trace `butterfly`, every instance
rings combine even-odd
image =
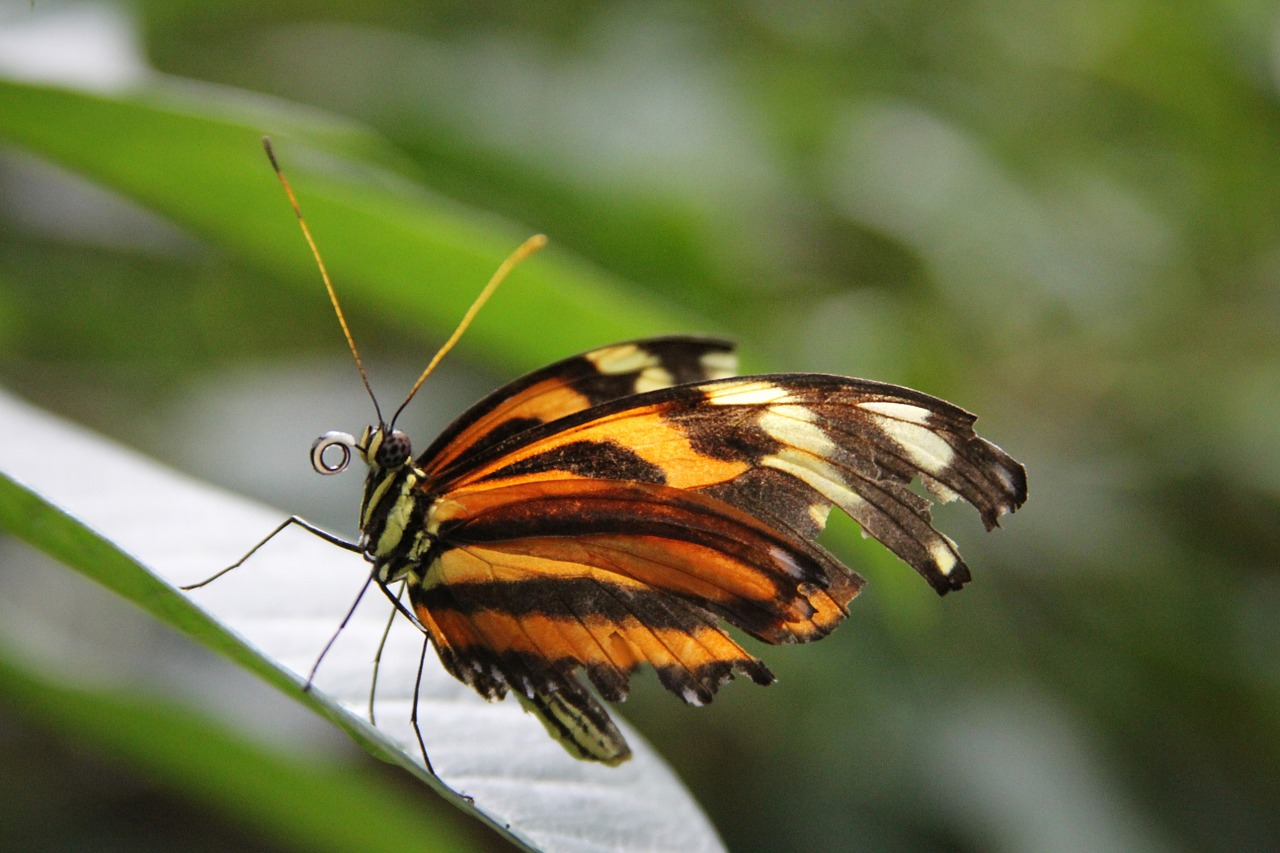
[[[816,541],[835,506],[915,570],[941,595],[963,587],[971,575],[954,542],[931,525],[928,500],[908,487],[916,479],[938,500],[963,499],[977,510],[988,531],[1027,499],[1024,466],[973,431],[975,416],[938,398],[900,386],[834,375],[790,373],[737,377],[733,344],[711,337],[671,336],[614,344],[565,359],[510,382],[467,409],[417,457],[406,434],[382,415],[359,436],[327,432],[311,449],[315,470],[335,474],[356,455],[367,467],[356,544],[290,519],[364,556],[372,565],[371,578],[422,631],[447,671],[490,701],[513,694],[573,756],[614,766],[630,757],[629,747],[600,700],[624,701],[632,674],[648,664],[665,688],[693,706],[710,702],[724,683],[739,673],[761,685],[775,681],[770,669],[725,631],[726,623],[767,644],[811,642],[827,635],[844,619],[865,581]],[[326,284],[357,362],[359,358],[326,274]],[[403,580],[407,606],[388,588]]]

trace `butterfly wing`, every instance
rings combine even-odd
[[[530,698],[516,694],[525,709],[539,718],[552,738],[561,743],[570,754],[579,759],[597,761],[614,767],[630,758],[631,752],[625,740],[605,710],[576,679],[570,679],[568,687],[552,693],[539,693]]]
[[[537,429],[445,470],[442,491],[493,489],[518,483],[576,479],[607,479],[653,483],[707,494],[770,523],[800,540],[811,540],[823,528],[830,505],[839,506],[871,535],[920,572],[940,594],[959,588],[971,578],[954,543],[931,525],[928,501],[907,488],[917,476],[934,496],[945,501],[960,497],[976,508],[989,530],[1002,514],[1016,510],[1026,499],[1025,469],[1002,450],[973,433],[974,415],[937,398],[894,385],[827,375],[783,374],[690,384],[614,401]]]
[[[609,717],[575,678],[580,667],[605,700],[626,699],[630,675],[645,662],[654,668],[663,686],[693,705],[711,701],[721,684],[740,671],[762,685],[774,681],[771,672],[723,631],[721,618],[770,643],[805,641],[825,635],[844,617],[862,582],[821,548],[790,537],[714,497],[651,483],[569,479],[514,483],[506,487],[452,493],[436,506],[437,543],[426,559],[430,567],[421,583],[409,586],[411,606],[430,634],[448,671],[490,699],[514,690],[558,737],[571,737],[578,751],[601,760],[599,749],[619,742],[600,721]],[[548,719],[544,703],[553,695],[559,712]]]
[[[841,621],[863,581],[813,541],[835,504],[922,574],[941,594],[964,585],[970,576],[953,542],[930,525],[927,501],[906,487],[916,476],[940,499],[962,498],[976,507],[989,528],[1026,499],[1023,466],[973,432],[973,415],[935,398],[895,386],[833,376],[789,374],[687,384],[616,399],[534,425],[434,466],[422,489],[433,497],[427,525],[432,537],[423,575],[410,585],[411,603],[449,671],[490,699],[514,690],[575,753],[610,762],[625,748],[603,709],[575,678],[580,667],[605,699],[625,699],[630,673],[649,662],[667,688],[691,703],[709,702],[721,683],[739,671],[761,684],[773,681],[769,670],[723,631],[722,619],[769,643],[805,641],[822,637]]]
[[[530,373],[489,394],[457,418],[418,459],[419,466],[429,475],[463,457],[470,458],[492,446],[532,428],[619,398],[686,383],[732,376],[738,367],[732,342],[710,337],[671,336],[621,343],[574,356]]]

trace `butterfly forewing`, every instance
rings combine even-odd
[[[941,498],[962,497],[977,508],[988,527],[1025,500],[1025,473],[1005,452],[973,434],[973,415],[936,398],[886,384],[826,375],[784,374],[689,384],[616,400],[525,432],[445,470],[441,491],[493,489],[518,483],[577,479],[602,479],[645,482],[702,491],[805,539],[820,531],[830,504],[838,505],[892,551],[923,574],[940,593],[960,586],[970,577],[952,541],[931,526],[927,501],[906,488],[918,476]]]
[[[419,466],[430,475],[465,456],[464,461],[526,430],[613,400],[674,385],[733,376],[738,366],[731,341],[706,337],[673,336],[616,344],[556,362],[516,380],[483,398],[458,417],[419,458]]]

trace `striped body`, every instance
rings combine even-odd
[[[469,409],[414,461],[404,435],[371,426],[357,446],[369,467],[361,515],[362,545],[382,584],[406,578],[411,607],[449,672],[491,700],[512,691],[575,756],[614,764],[630,752],[605,710],[577,677],[579,669],[605,700],[625,700],[630,676],[642,663],[652,665],[664,686],[691,704],[709,703],[722,683],[738,672],[767,685],[773,674],[723,630],[724,621],[767,643],[807,642],[825,636],[843,619],[864,581],[814,541],[835,505],[924,576],[940,594],[961,587],[971,577],[953,542],[930,525],[927,501],[907,487],[917,477],[938,499],[962,498],[976,507],[989,529],[1026,499],[1023,467],[972,431],[973,416],[936,398],[899,387],[835,376],[796,374],[730,378],[735,366],[729,343],[703,338],[663,338],[606,347],[544,368],[499,390]]]

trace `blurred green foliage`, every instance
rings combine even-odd
[[[111,7],[123,12],[147,66],[105,102],[243,117],[301,144],[280,149],[339,282],[369,362],[413,373],[502,254],[533,229],[547,232],[563,252],[497,297],[453,361],[486,368],[496,381],[591,344],[658,331],[724,330],[741,339],[750,366],[848,373],[914,385],[981,413],[980,430],[1029,465],[1031,501],[989,538],[963,511],[938,512],[978,576],[967,590],[943,601],[872,546],[835,536],[871,583],[843,629],[818,646],[759,650],[781,679],[768,691],[737,685],[695,714],[646,683],[625,710],[680,770],[735,850],[1232,850],[1280,848],[1280,366],[1280,115],[1279,18],[1272,4],[1119,2],[540,4],[476,3],[161,3]],[[227,381],[258,388],[293,367],[346,357],[308,257],[250,134],[141,140],[103,128],[82,105],[80,131],[46,139],[0,114],[0,367],[6,385],[166,458],[244,489],[183,412],[224,410]],[[396,210],[381,206],[364,234],[323,233],[330,205],[356,205],[369,181],[437,192],[442,246],[462,246],[452,267],[397,255]],[[126,205],[41,164],[41,153],[72,171],[115,160]],[[21,2],[2,7],[5,37],[69,7]],[[261,170],[262,183],[233,195],[216,170]],[[431,398],[441,420],[467,403],[461,391]],[[366,406],[353,386],[348,421],[327,427],[358,428]],[[253,413],[205,427],[230,431]]]

